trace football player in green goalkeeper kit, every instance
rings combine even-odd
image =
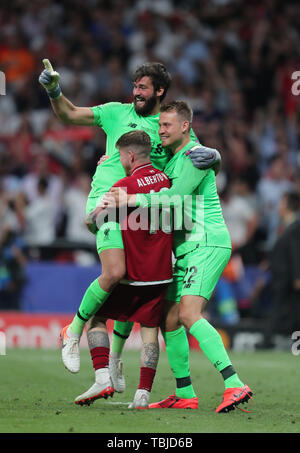
[[[54,71],[49,61],[44,59],[45,68],[39,77],[39,81],[48,93],[52,107],[56,115],[62,122],[69,124],[101,127],[107,136],[106,147],[106,154],[110,158],[97,167],[92,182],[91,189],[87,202],[87,223],[96,235],[97,249],[102,267],[102,274],[90,284],[85,293],[79,308],[70,325],[65,327],[62,332],[62,357],[65,368],[74,373],[78,372],[80,367],[79,343],[84,328],[88,320],[92,318],[106,300],[112,291],[126,273],[124,251],[121,232],[117,223],[111,224],[106,224],[98,230],[94,225],[94,211],[105,193],[119,180],[126,176],[120,161],[119,153],[115,145],[120,136],[131,130],[137,129],[144,130],[150,136],[152,145],[151,160],[154,167],[163,170],[172,156],[170,152],[162,148],[160,138],[158,134],[160,109],[160,105],[166,94],[171,81],[170,75],[161,63],[147,63],[138,68],[133,76],[133,102],[125,104],[117,102],[113,102],[93,107],[77,107],[63,95],[59,83],[59,74]],[[114,326],[114,333],[110,353],[110,363],[109,367],[115,391],[124,391],[124,382],[120,367],[122,363],[118,357],[125,340],[130,334],[132,324],[116,322]],[[182,358],[181,373],[189,380],[188,349],[188,344],[185,332],[182,328],[174,337],[165,338],[171,350],[176,350],[176,358],[179,354]],[[188,159],[201,168],[206,168],[219,165],[220,157],[219,153],[215,150],[203,147],[198,145]],[[184,389],[178,389],[179,396],[187,396],[186,388],[193,392],[191,384]],[[105,233],[110,228],[109,240]],[[170,362],[172,368],[172,356]]]
[[[251,389],[241,381],[228,356],[219,333],[203,316],[204,309],[231,255],[231,240],[224,221],[215,182],[215,174],[212,169],[200,170],[194,167],[185,153],[197,145],[190,135],[192,120],[192,111],[184,101],[174,101],[161,107],[159,126],[159,133],[163,146],[171,150],[174,155],[163,170],[172,182],[172,188],[160,193],[130,195],[120,189],[114,188],[102,199],[103,206],[116,205],[120,207],[124,205],[143,207],[173,207],[175,215],[174,224],[174,244],[173,248],[176,259],[173,275],[173,282],[169,284],[166,296],[168,308],[163,334],[167,338],[177,334],[181,324],[196,338],[202,351],[223,377],[225,384],[225,390],[222,403],[217,407],[216,412],[227,412],[233,409],[239,404],[248,401],[252,394]],[[196,397],[179,398],[176,393],[164,400],[150,404],[148,408],[197,408],[198,401]],[[174,357],[171,365],[174,372],[181,366]],[[185,385],[184,379],[182,379],[181,386]],[[178,377],[177,384],[181,383]],[[168,342],[166,346],[168,353]]]

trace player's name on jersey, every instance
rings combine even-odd
[[[152,176],[146,176],[139,178],[137,178],[137,182],[139,187],[144,187],[150,185],[155,184],[161,181],[167,180],[169,178],[163,173],[157,173]]]

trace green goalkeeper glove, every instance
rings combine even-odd
[[[52,66],[49,60],[47,59],[43,59],[43,63],[45,68],[39,77],[39,81],[44,88],[46,89],[47,93],[51,99],[55,99],[62,95],[61,89],[59,83],[60,76],[58,72],[54,71]]]

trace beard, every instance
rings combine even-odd
[[[153,95],[147,100],[143,98],[136,96],[133,100],[136,113],[142,116],[147,116],[151,114],[153,110],[156,105],[157,99],[155,95]],[[141,107],[140,108],[137,104],[137,100],[141,100],[144,101],[144,105]]]

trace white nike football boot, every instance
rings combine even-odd
[[[126,387],[125,382],[125,378],[123,372],[123,362],[121,358],[117,358],[113,357],[110,354],[109,359],[109,371],[115,391],[119,393],[123,393],[124,392]]]
[[[80,369],[80,354],[79,350],[80,336],[74,335],[69,335],[67,332],[69,326],[67,324],[61,331],[60,335],[62,356],[62,360],[66,368],[72,373],[78,373]]]
[[[113,397],[114,393],[114,390],[111,379],[109,375],[109,372],[107,368],[103,368],[105,369],[100,369],[95,372],[96,379],[95,383],[83,394],[78,396],[75,400],[75,404],[81,405],[88,405],[92,404],[96,400],[102,398],[106,399],[109,397]]]
[[[150,392],[144,389],[138,389],[135,394],[133,403],[132,403],[127,407],[130,409],[147,409],[149,404],[150,394]]]

